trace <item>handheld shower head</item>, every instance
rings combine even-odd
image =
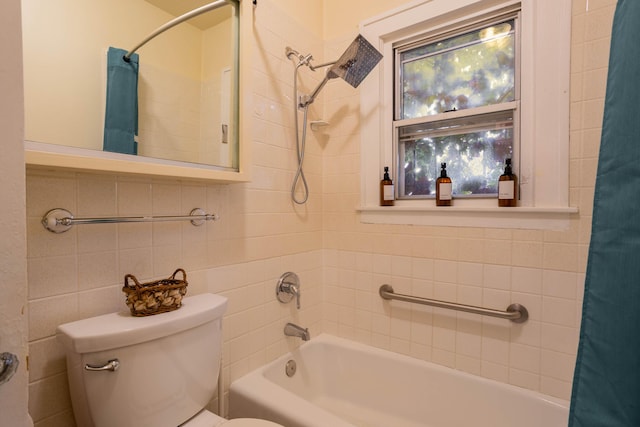
[[[382,54],[375,49],[362,35],[358,35],[336,62],[332,64],[325,77],[316,88],[312,94],[308,96],[300,106],[303,107],[310,105],[315,99],[328,80],[339,77],[343,79],[356,89],[359,85],[374,68],[382,58]]]
[[[288,59],[291,59],[292,57],[293,56],[297,58],[301,57],[300,56],[300,53],[297,51],[288,46],[285,49],[285,54]]]
[[[297,51],[287,46],[285,50],[285,54],[288,59],[296,58],[297,62],[296,68],[304,65],[310,66],[310,61],[313,60],[313,56],[311,54],[307,54],[306,56],[301,54]]]

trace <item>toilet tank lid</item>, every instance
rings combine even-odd
[[[76,321],[58,326],[57,331],[57,337],[69,351],[75,352],[80,354],[108,350],[136,344],[174,334],[223,317],[227,307],[227,298],[219,295],[206,293],[183,298],[182,308],[173,311],[145,317],[134,317],[128,311],[108,314]]]

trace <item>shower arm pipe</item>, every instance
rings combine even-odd
[[[520,304],[514,303],[508,306],[506,311],[497,310],[488,308],[449,302],[396,293],[394,292],[393,287],[387,284],[383,284],[379,289],[379,295],[386,300],[396,300],[454,310],[494,317],[510,320],[515,323],[522,323],[528,321],[528,312],[526,308]]]
[[[300,101],[299,107],[302,108],[308,107],[315,99],[319,93],[326,84],[331,77],[329,71],[320,83],[312,93],[311,95],[307,95],[303,97]],[[333,65],[337,63],[337,61],[333,61],[313,66],[310,62],[306,65],[313,71],[317,69],[327,67]]]
[[[331,77],[329,71],[320,83],[316,88],[310,95],[304,95],[300,101],[299,107],[304,108],[308,107],[312,103],[313,103],[316,97],[329,80]]]
[[[139,49],[154,38],[171,28],[183,22],[207,12],[221,7],[228,4],[232,4],[234,0],[218,0],[202,6],[175,18],[160,27],[150,34],[138,44],[129,50],[124,56],[125,61],[129,62],[131,56]]]
[[[316,71],[316,69],[322,68],[336,64],[337,61],[331,61],[333,62],[329,62],[317,65],[312,65],[314,64],[309,63],[309,67],[312,71]]]

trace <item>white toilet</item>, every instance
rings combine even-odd
[[[227,307],[227,298],[212,294],[202,294],[184,298],[181,309],[146,317],[134,317],[124,312],[108,314],[58,326],[57,336],[66,349],[68,374],[72,404],[78,427],[269,427],[276,427],[281,425],[265,420],[251,419],[226,420],[204,409],[213,396],[217,386],[221,355],[222,317]]]

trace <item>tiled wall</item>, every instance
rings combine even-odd
[[[325,330],[335,334],[562,398],[569,399],[578,338],[584,278],[591,226],[591,214],[607,71],[609,38],[615,1],[573,1],[571,79],[570,205],[579,207],[580,213],[572,217],[569,229],[565,232],[359,224],[354,208],[359,202],[359,161],[360,141],[358,129],[357,95],[350,96],[336,84],[326,104],[327,118],[339,118],[335,138],[332,128],[331,143],[326,146],[324,167]],[[463,303],[504,309],[512,302],[519,302],[528,308],[531,320],[519,326],[505,321],[396,302],[382,302],[377,289],[384,283],[391,284],[397,292]],[[344,38],[326,42],[329,49],[346,44]]]
[[[295,157],[291,100],[293,66],[284,56],[285,39],[295,43],[297,49],[317,52],[318,59],[322,59],[322,43],[284,13],[277,13],[281,20],[267,19],[279,5],[264,0],[256,11],[255,32],[256,48],[253,78],[255,85],[254,102],[250,108],[255,136],[253,143],[253,182],[246,184],[218,185],[170,180],[65,172],[29,171],[27,179],[30,374],[29,403],[31,414],[37,427],[73,426],[63,351],[55,339],[55,327],[61,323],[123,309],[122,277],[131,272],[142,280],[167,276],[179,265],[188,271],[189,295],[207,291],[226,295],[230,302],[224,325],[223,379],[226,386],[234,379],[299,345],[300,340],[283,336],[282,327],[289,320],[309,328],[314,335],[321,331],[322,307],[322,158],[319,144],[313,135],[308,137],[305,169],[311,192],[310,201],[303,207],[294,206],[289,197]],[[194,206],[220,214],[220,221],[195,228],[190,223],[110,224],[77,226],[62,234],[52,234],[41,227],[40,220],[45,211],[57,207],[68,209],[77,217],[120,215],[168,215],[188,213]],[[302,291],[302,309],[298,312],[292,304],[284,305],[275,300],[275,287],[279,276],[286,271],[294,271],[300,276]],[[316,82],[307,77],[305,85]]]
[[[70,173],[30,172],[27,183],[30,372],[30,412],[38,426],[72,426],[63,350],[55,340],[55,327],[62,323],[124,309],[124,295],[121,290],[123,274],[132,273],[142,280],[169,276],[177,266],[187,269],[189,285],[188,293],[214,292],[230,297],[229,309],[225,318],[224,374],[225,384],[237,377],[287,351],[297,341],[285,339],[281,329],[287,320],[298,322],[316,332],[321,329],[322,257],[319,222],[301,223],[288,216],[284,205],[279,213],[273,206],[245,209],[242,197],[237,197],[233,186],[212,186]],[[54,206],[64,207],[79,217],[114,215],[165,215],[188,212],[196,206],[220,214],[220,221],[195,228],[189,223],[106,224],[78,226],[63,234],[54,234],[45,230],[39,222],[42,214]],[[274,290],[279,276],[287,270],[299,273],[303,288],[303,309],[298,312],[292,306],[278,303],[274,297]]]
[[[284,339],[281,328],[288,319],[304,325],[314,334],[324,331],[564,398],[569,398],[588,245],[611,23],[615,0],[574,0],[571,104],[571,204],[580,208],[567,232],[369,225],[360,223],[354,209],[359,203],[358,93],[340,81],[331,81],[311,110],[311,118],[331,122],[320,132],[309,132],[305,168],[311,192],[310,202],[303,206],[293,205],[288,196],[295,165],[292,108],[292,65],[283,55],[286,44],[304,53],[312,52],[318,61],[337,55],[353,39],[356,21],[339,37],[324,41],[283,9],[281,0],[262,0],[255,10],[252,119],[253,133],[253,182],[246,184],[220,185],[69,172],[29,171],[27,183],[30,373],[30,411],[38,427],[73,426],[63,353],[54,337],[55,327],[61,323],[123,308],[122,275],[132,272],[142,279],[166,276],[180,265],[189,271],[190,293],[213,291],[230,297],[230,309],[225,319],[224,384],[298,345],[298,339]],[[45,231],[38,221],[49,208],[63,207],[80,216],[183,213],[197,206],[220,214],[221,220],[198,229],[187,223],[85,225],[58,236]],[[383,303],[376,292],[382,283],[392,284],[398,291],[473,304],[506,307],[512,300],[526,305],[532,318],[524,325],[399,303]],[[277,303],[272,293],[279,275],[292,269],[302,277],[303,311]],[[323,74],[304,71],[301,90],[313,88]]]
[[[143,62],[140,71],[138,91],[140,109],[138,143],[138,154],[143,156],[197,163],[205,163],[220,166],[231,166],[228,145],[221,146],[221,78],[223,69],[232,65],[232,46],[216,49],[210,45],[212,39],[217,41],[226,37],[231,31],[231,18],[199,34],[202,41],[202,56],[198,50],[195,54],[202,57],[202,74],[195,76],[168,70],[164,67]]]
[[[140,107],[138,140],[138,153],[142,156],[176,160],[200,163],[201,125],[201,96],[204,83],[199,80],[177,74],[172,73],[150,64],[146,64],[140,72],[139,85],[138,90]]]

